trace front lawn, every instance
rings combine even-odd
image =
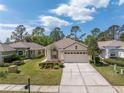
[[[41,59],[32,59],[32,60],[25,62],[27,63],[19,67],[20,71],[21,69],[21,73],[18,74],[14,73],[8,73],[6,77],[0,77],[0,83],[1,83],[8,84],[6,83],[13,84],[26,84],[27,82],[27,78],[30,77],[31,79],[31,84],[46,85],[57,85],[59,84],[61,79],[62,69],[40,69],[39,64],[41,61]],[[7,67],[0,67],[0,72],[4,72],[7,71]]]
[[[124,75],[119,75],[121,74],[117,73],[113,70],[113,66],[97,66],[93,65],[96,69],[96,70],[102,74],[105,78],[106,79],[113,85],[115,85],[124,86]],[[118,66],[118,70],[120,70],[120,68],[123,68],[124,70],[124,67],[119,67]]]

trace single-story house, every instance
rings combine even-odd
[[[4,57],[8,56],[12,56],[12,55],[16,54],[16,50],[13,48],[5,44],[0,44],[0,62],[3,62],[4,61]]]
[[[10,46],[15,49],[16,49],[16,51],[17,55],[22,56],[26,58],[33,58],[38,57],[44,55],[44,47],[38,44],[31,42],[16,42],[8,45]]]
[[[87,46],[84,44],[80,42],[78,42],[69,38],[65,38],[63,39],[58,41],[54,43],[47,46],[46,45],[45,51],[45,55],[47,59],[47,61],[53,61],[58,60],[66,62],[83,62],[81,63],[85,62],[89,62],[88,61]]]
[[[101,52],[100,56],[104,58],[117,57],[124,58],[124,42],[123,41],[113,40],[111,41],[104,41],[98,42],[98,47],[100,48]]]

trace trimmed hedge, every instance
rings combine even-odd
[[[13,64],[14,65],[20,66],[26,63],[23,61],[14,61]]]
[[[19,66],[25,64],[25,62],[23,61],[15,61],[11,63],[0,62],[0,67],[9,67],[11,65],[15,65]]]
[[[5,56],[4,58],[4,62],[8,63],[12,63],[12,62],[17,60],[21,60],[21,57],[17,55],[13,55],[11,56]]]
[[[105,62],[112,65],[117,64],[119,66],[124,66],[124,61],[122,59],[121,61],[119,57],[119,59],[117,58],[113,59],[111,58],[107,58],[109,59],[104,59]]]
[[[39,64],[40,68],[45,69],[56,69],[63,68],[64,67],[63,63],[59,62],[44,62]]]

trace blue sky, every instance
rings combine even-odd
[[[124,24],[124,0],[0,0],[0,39],[1,41],[5,41],[7,37],[10,37],[11,33],[17,25],[22,24],[26,27],[28,32],[31,33],[32,29],[37,26],[41,26],[45,28],[46,30],[46,34],[50,34],[49,33],[53,28],[57,26],[62,28],[62,30],[65,34],[69,34],[69,29],[70,31],[71,26],[75,25],[79,25],[81,27],[82,31],[83,32],[89,34],[92,29],[96,27],[98,27],[102,30],[104,31],[105,30],[110,26],[114,24],[120,25]]]

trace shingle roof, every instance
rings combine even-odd
[[[114,46],[115,47],[124,47],[124,42],[122,41],[114,40],[110,40],[112,41],[104,41],[98,42],[98,45],[100,49],[101,49],[108,46],[110,47]]]
[[[28,48],[32,50],[38,50],[44,48],[44,47],[38,44],[31,42],[18,42],[8,45],[14,48]]]
[[[69,38],[65,38],[63,39],[58,41],[54,43],[47,46],[46,48],[51,47],[49,46],[53,45],[57,48],[59,49],[63,49],[77,42],[78,43],[80,43],[76,41]],[[87,47],[87,46],[81,43],[80,44],[82,45],[86,47]]]
[[[0,44],[0,52],[4,52],[11,51],[15,51],[15,49],[5,44]]]

